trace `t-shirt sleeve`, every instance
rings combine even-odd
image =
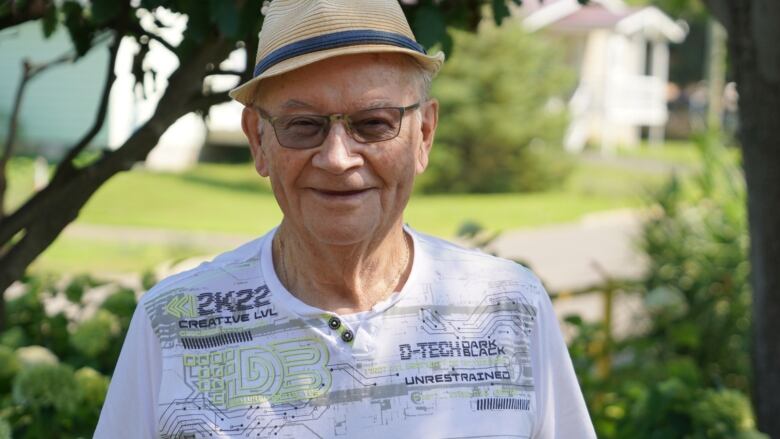
[[[595,439],[596,435],[591,421],[574,371],[573,366],[549,297],[542,287],[543,294],[540,303],[538,317],[531,349],[533,370],[537,381],[537,400],[538,416],[534,439]]]
[[[95,439],[111,438],[116,439],[150,439],[158,437],[156,409],[161,380],[161,353],[159,341],[154,332],[146,312],[140,303],[134,313],[114,372],[94,436]]]

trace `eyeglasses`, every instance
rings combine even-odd
[[[380,142],[392,139],[398,136],[404,114],[420,107],[420,102],[404,107],[388,107],[367,109],[348,114],[315,115],[305,114],[278,116],[270,116],[258,107],[254,107],[262,118],[269,121],[273,127],[277,140],[283,147],[295,149],[308,149],[320,146],[328,136],[331,126],[334,121],[340,120],[344,122],[346,132],[356,141],[363,144]]]

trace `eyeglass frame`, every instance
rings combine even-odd
[[[407,113],[420,108],[423,102],[419,101],[406,107],[381,107],[361,109],[348,114],[346,113],[334,113],[326,115],[310,114],[283,115],[275,116],[270,115],[257,105],[252,105],[252,109],[256,110],[260,117],[270,123],[273,129],[278,143],[283,147],[290,149],[300,150],[313,149],[321,146],[327,138],[333,125],[334,121],[342,120],[346,131],[350,138],[361,144],[369,144],[387,141],[396,138],[400,133],[404,117]],[[327,128],[321,142],[313,146],[303,147],[299,147],[284,145],[279,139],[275,123],[280,117],[294,116],[322,118],[327,118]],[[362,141],[355,137],[352,127],[350,116],[365,111],[370,111],[372,110],[398,110],[400,113],[398,128],[395,134],[391,137],[385,139],[372,141]]]

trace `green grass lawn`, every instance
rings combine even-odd
[[[700,154],[696,147],[690,141],[667,141],[661,147],[644,142],[634,148],[624,148],[618,149],[617,154],[620,157],[626,157],[658,161],[671,164],[695,165],[701,161]]]
[[[139,169],[116,176],[103,186],[82,211],[77,222],[84,225],[94,224],[127,227],[216,232],[257,236],[280,222],[281,215],[267,182],[256,175],[251,165],[202,164],[182,174],[155,173]],[[406,211],[405,221],[418,230],[444,237],[453,236],[464,221],[475,222],[487,229],[496,231],[533,227],[577,220],[587,213],[642,205],[650,188],[663,181],[666,175],[621,168],[613,164],[581,163],[562,187],[545,193],[472,195],[456,194],[428,195],[415,193]],[[54,243],[34,265],[35,269],[61,271],[139,271],[166,260],[225,250],[226,248],[199,248],[177,245],[122,242],[121,237],[113,242],[63,236]],[[11,205],[16,205],[31,191],[32,167],[30,160],[20,159],[11,166]]]
[[[93,239],[72,238],[67,236],[61,236],[42,256],[31,265],[31,270],[59,273],[80,273],[87,272],[97,275],[105,274],[140,273],[147,270],[152,270],[158,265],[166,261],[176,262],[193,256],[214,254],[219,253],[217,249],[176,244],[172,245],[152,245],[144,243],[122,242],[110,242]]]

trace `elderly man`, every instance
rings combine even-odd
[[[441,54],[430,56],[417,44],[396,0],[276,0],[270,4],[261,33],[255,78],[231,92],[245,106],[242,121],[258,174],[269,178],[284,217],[280,225],[266,235],[197,268],[162,281],[143,297],[131,325],[96,432],[97,438],[274,437],[284,438],[363,437],[452,438],[477,437],[578,439],[595,436],[547,294],[533,273],[516,264],[423,235],[403,225],[403,215],[416,175],[425,171],[437,124],[437,102],[427,96],[430,81],[444,60]]]

